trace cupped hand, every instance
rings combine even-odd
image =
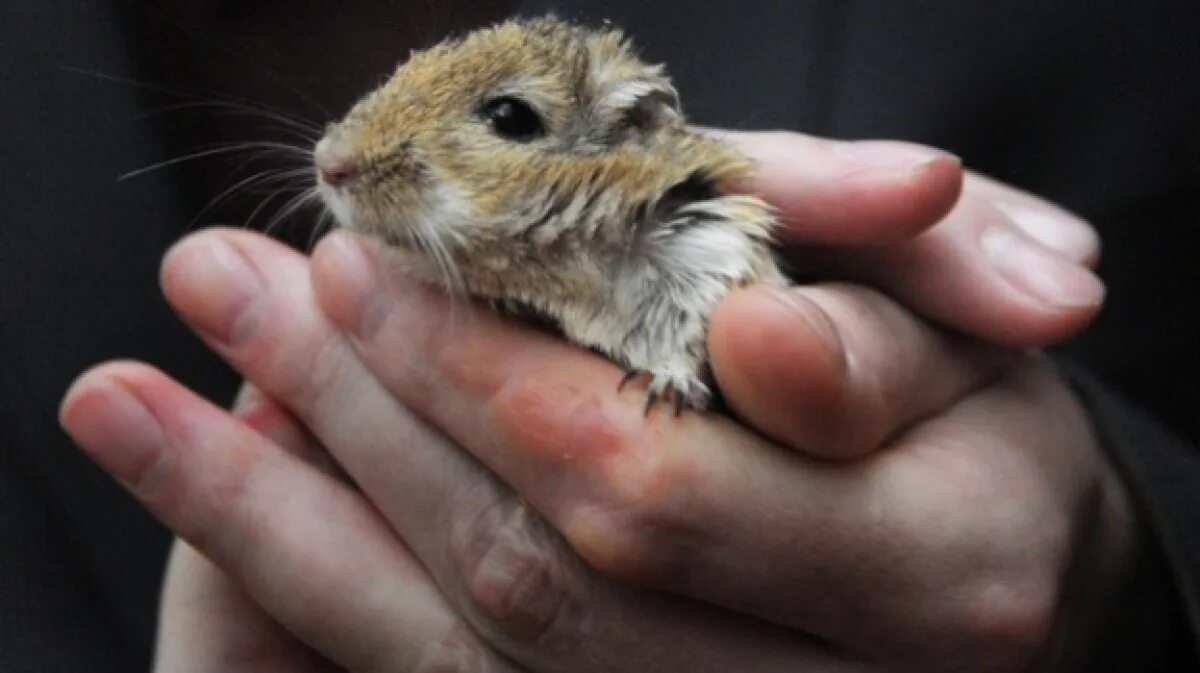
[[[1029,196],[967,174],[964,198],[958,199],[962,175],[955,158],[896,143],[831,144],[793,134],[763,134],[737,140],[761,163],[760,179],[754,187],[783,210],[788,227],[784,230],[807,251],[805,262],[831,276],[858,278],[878,286],[944,324],[1002,343],[1035,345],[1067,336],[1092,317],[1103,293],[1083,265],[1095,261],[1097,239],[1082,222]],[[696,544],[673,536],[661,536],[668,553],[645,554],[626,535],[565,536],[576,548],[564,547],[557,533],[521,505],[506,487],[491,480],[498,505],[485,505],[484,510],[521,512],[516,525],[518,537],[530,526],[539,533],[527,535],[535,543],[508,561],[519,565],[528,561],[523,555],[542,548],[547,535],[553,552],[536,557],[528,570],[499,578],[494,599],[517,603],[497,616],[493,606],[479,605],[478,587],[460,588],[460,597],[434,608],[429,596],[415,589],[408,601],[398,601],[391,619],[364,629],[361,620],[353,619],[354,602],[332,594],[348,579],[343,572],[401,568],[400,577],[427,589],[431,578],[413,571],[413,557],[382,563],[386,554],[367,554],[367,558],[343,559],[334,550],[378,548],[367,543],[371,533],[388,535],[388,527],[374,514],[374,505],[343,507],[345,484],[295,422],[283,435],[245,433],[266,419],[277,429],[289,418],[270,399],[256,398],[242,424],[228,417],[210,427],[208,441],[189,433],[167,449],[191,451],[198,442],[218,465],[237,466],[219,458],[270,456],[256,473],[273,473],[280,465],[290,465],[262,481],[320,487],[298,488],[299,503],[262,514],[246,530],[246,517],[256,518],[255,499],[224,504],[211,492],[195,511],[174,512],[176,530],[205,517],[241,521],[223,536],[232,541],[233,556],[203,544],[202,548],[261,600],[274,617],[349,669],[387,669],[401,661],[417,667],[416,661],[457,669],[494,661],[501,668],[515,664],[501,654],[523,645],[496,643],[496,622],[522,620],[514,611],[555,578],[537,578],[523,589],[513,583],[548,570],[590,547],[602,558],[588,558],[610,573],[658,586],[652,576],[662,575],[661,564]],[[959,338],[943,336],[912,321],[902,310],[879,296],[843,286],[786,294],[754,290],[734,296],[714,318],[713,364],[733,406],[747,420],[787,446],[808,456],[843,458],[886,448],[890,453],[906,428],[924,426],[969,396],[981,395],[1015,370],[1041,368]],[[325,671],[332,663],[319,660],[310,649],[276,625],[241,590],[187,546],[177,543],[163,605],[159,671],[217,671],[235,660],[246,671]],[[65,424],[116,473],[137,468],[136,444],[112,445],[120,420],[136,426],[147,418],[128,407],[127,390],[139,391],[161,402],[155,413],[164,418],[221,416],[159,375],[133,365],[116,365],[83,378],[64,407]],[[773,638],[752,639],[734,669],[775,669],[762,658],[783,653],[779,664],[786,669],[809,661],[820,661],[818,669],[896,669],[904,659],[893,654],[882,655],[878,666],[864,666],[858,652],[835,667],[838,639],[801,627],[786,634],[787,647],[760,646]],[[983,626],[983,641],[993,641],[1007,653],[993,661],[1021,657],[1041,641],[1038,623],[1063,620],[1045,610],[1045,601],[1030,601],[998,620],[989,619],[990,603],[976,617],[1008,624],[1008,634],[969,621],[964,630]],[[634,645],[629,636],[600,638],[595,648],[633,649],[623,654],[641,658],[635,666],[610,652],[589,669],[604,669],[601,662],[624,661],[625,670],[676,666],[711,649],[692,645],[662,651],[658,638],[643,638]],[[262,538],[272,524],[288,527],[313,524],[303,522],[306,508],[334,513],[358,524],[331,546],[329,536]],[[224,481],[238,485],[248,476],[214,471],[207,483],[196,472],[204,463],[204,451],[177,467],[176,485],[204,489]],[[325,370],[293,365],[293,373],[283,373],[283,390],[315,396]],[[664,635],[707,639],[710,626],[722,620],[667,617]],[[543,427],[572,438],[585,437],[596,428],[564,428],[560,405],[548,404]],[[744,501],[707,525],[709,533],[739,521],[738,512],[752,509],[757,500]],[[219,302],[201,290],[180,301],[184,310],[217,310]],[[623,477],[619,490],[627,496],[649,485],[644,480],[624,483],[629,470],[604,470],[608,479]],[[517,661],[534,661],[532,672],[558,668],[552,656],[516,655]],[[743,564],[732,574],[760,576],[760,584],[769,582],[769,565]],[[701,601],[741,607],[746,596],[723,602],[719,595],[732,590],[700,591]],[[322,567],[324,572],[301,572],[301,583],[288,586],[296,563]],[[900,330],[899,342],[924,345],[908,352],[891,347],[889,330]],[[1015,637],[1029,646],[1008,651],[1015,620],[1026,624]],[[227,339],[247,329],[247,319],[223,327]],[[166,503],[148,499],[148,506],[172,523]],[[816,531],[834,524],[834,518],[809,531],[817,548],[827,544]],[[484,534],[503,522],[485,517],[475,526]],[[810,600],[837,603],[840,596],[818,590]],[[492,637],[470,638],[481,623],[493,625]],[[389,629],[407,632],[389,645],[378,644]],[[293,344],[321,336],[299,334],[312,325],[297,324]],[[576,577],[580,566],[569,562],[555,577]],[[931,385],[920,395],[904,395],[904,385]],[[729,662],[718,657],[695,669],[720,669]],[[721,647],[740,647],[738,637],[715,639]],[[635,619],[617,624],[623,631],[649,623]],[[259,564],[288,559],[278,567],[252,572]],[[703,480],[679,480],[681,488],[703,486]],[[794,626],[767,608],[766,619]],[[522,545],[520,541],[492,542],[489,548]],[[424,434],[399,435],[420,446]],[[794,528],[780,528],[774,532],[801,537]],[[569,478],[552,490],[570,492]],[[443,588],[455,582],[434,572]],[[658,651],[658,658],[641,656],[641,649]],[[442,453],[461,451],[442,441]],[[786,595],[804,595],[804,583]],[[750,631],[771,632],[766,625],[751,626]],[[758,530],[772,529],[769,519],[757,525]],[[539,642],[523,648],[538,655]],[[868,642],[874,635],[864,628],[861,638]],[[887,597],[900,607],[906,605],[898,596]],[[455,611],[468,613],[466,618],[450,619]],[[818,256],[812,256],[814,244],[823,244]],[[481,480],[463,479],[463,489]],[[394,449],[407,443],[391,437]],[[217,446],[235,436],[234,446]],[[238,428],[231,436],[216,429]],[[1112,480],[1100,479],[1109,493]],[[427,642],[431,632],[444,636]],[[626,615],[624,607],[608,614]],[[667,583],[667,588],[695,594]],[[848,246],[844,255],[833,245]],[[173,495],[169,498],[194,498],[194,495]],[[1121,535],[1098,535],[1100,541]],[[512,450],[521,451],[521,443],[512,443]],[[721,470],[720,461],[706,470]],[[157,435],[157,447],[163,447],[162,435]],[[172,389],[174,397],[157,394]],[[619,523],[607,533],[620,533]],[[886,573],[876,579],[886,586]],[[463,611],[463,601],[476,607]],[[923,355],[906,361],[904,355]]]
[[[879,423],[895,425],[867,460],[837,463],[816,460],[719,417],[642,415],[640,395],[616,395],[617,368],[558,340],[463,305],[451,311],[440,296],[391,277],[356,240],[335,236],[316,252],[310,295],[306,260],[268,241],[235,232],[208,232],[181,244],[165,265],[167,295],[210,344],[273,398],[294,411],[345,468],[361,492],[298,459],[150,369],[122,363],[85,375],[64,404],[64,422],[82,444],[166,523],[245,585],[250,594],[293,633],[351,671],[418,669],[432,660],[452,670],[960,670],[1019,670],[1046,649],[1068,585],[1087,577],[1084,595],[1103,593],[1122,556],[1122,498],[1105,470],[1078,405],[1052,374],[1033,359],[996,357],[972,372],[977,347],[941,337],[874,294],[842,285],[808,289],[797,309],[789,297],[740,294],[731,304],[795,317],[793,337],[829,354],[832,377],[878,342],[861,333],[887,328],[897,362],[928,362],[933,371],[915,382],[903,368],[870,386],[842,385],[846,405],[879,403]],[[714,320],[714,364],[724,385],[727,358],[753,358],[755,344],[726,340],[725,317]],[[766,384],[800,393],[812,373],[800,366],[775,368]],[[820,307],[829,324],[811,321],[805,301]],[[1087,572],[1075,569],[1086,550]]]
[[[169,257],[164,274],[167,292],[215,348],[233,360],[235,350],[264,368],[262,391],[292,410],[340,462],[357,488],[316,467],[150,368],[134,363],[109,363],[81,377],[64,402],[62,420],[79,443],[181,537],[239,582],[250,596],[289,631],[339,665],[351,671],[504,670],[671,670],[676,664],[697,671],[735,670],[748,652],[767,670],[785,670],[818,657],[805,642],[750,618],[618,583],[589,568],[527,503],[476,460],[411,414],[367,371],[348,340],[324,316],[310,291],[308,260],[277,244],[245,233],[208,232],[186,242]],[[545,336],[532,338],[575,351]]]

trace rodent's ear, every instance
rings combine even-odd
[[[662,65],[648,65],[636,56],[630,43],[620,31],[610,30],[593,35],[588,44],[589,77],[594,93],[592,116],[607,132],[610,137],[619,137],[631,132],[651,132],[682,118],[678,95]]]
[[[667,77],[655,73],[647,76],[631,78],[614,83],[601,100],[601,104],[615,113],[623,114],[628,122],[640,128],[649,129],[657,128],[666,122],[679,118],[681,114],[678,94]]]
[[[646,132],[652,132],[682,117],[678,94],[668,78],[658,73],[656,69],[650,72],[608,83],[604,86],[596,103],[595,118],[617,135],[624,129]]]

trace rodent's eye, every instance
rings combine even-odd
[[[486,119],[499,136],[518,142],[527,142],[545,134],[545,128],[537,113],[525,102],[513,97],[500,97],[487,102],[481,111],[481,115]]]

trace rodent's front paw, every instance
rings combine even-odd
[[[648,374],[650,378],[647,393],[645,411],[646,415],[660,399],[671,399],[677,416],[686,408],[701,410],[707,409],[711,401],[711,391],[706,383],[692,372],[678,369],[662,369],[640,370],[635,369],[628,372],[618,386],[618,392],[629,382],[643,374]]]

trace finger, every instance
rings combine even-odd
[[[240,387],[231,409],[233,416],[294,456],[335,478],[348,481],[348,477],[307,428],[284,407],[266,396],[252,383],[246,382]]]
[[[921,231],[941,219],[953,205],[960,190],[951,167],[954,157],[936,148],[898,141],[837,141],[784,132],[742,132],[709,129],[705,131],[728,141],[758,163],[757,175],[746,188],[758,192],[782,210],[790,240],[803,244],[875,244],[903,239]],[[1093,226],[1048,201],[969,170],[961,180],[961,192],[987,198],[1004,211],[1025,234],[1064,257],[1092,266],[1098,259],[1100,243]],[[905,167],[917,173],[905,180]],[[855,179],[850,185],[841,184],[848,176]]]
[[[807,266],[818,274],[862,282],[878,288],[931,319],[989,341],[1011,347],[1039,347],[1069,338],[1089,323],[1098,313],[1105,294],[1102,282],[1082,264],[1054,252],[1029,237],[986,198],[968,192],[947,218],[929,231],[909,241],[885,247],[815,251],[806,258]]]
[[[880,244],[909,238],[938,222],[951,209],[961,192],[963,178],[960,160],[952,155],[916,145],[886,141],[833,141],[787,132],[736,132],[711,130],[714,135],[725,140],[754,160],[757,168],[749,183],[737,187],[758,194],[779,209],[784,226],[780,234],[783,239],[797,243],[851,245]]]
[[[709,350],[714,373],[729,406],[752,426],[783,444],[812,456],[827,459],[856,458],[875,450],[919,420],[942,411],[996,376],[997,371],[1011,358],[1001,351],[933,329],[878,293],[859,286],[829,284],[819,286],[783,288],[756,287],[734,293],[719,305],[713,316],[709,335]]]
[[[339,670],[296,638],[267,613],[227,574],[184,541],[176,539],[172,546],[165,574],[153,671],[180,673],[216,673],[233,669],[251,672],[261,671],[328,672]],[[332,463],[303,427],[289,414],[250,384],[242,384],[231,408],[232,415],[286,451],[309,463],[328,469]]]
[[[1012,511],[1032,523],[1047,510],[1005,496],[1004,481],[978,491],[993,465],[957,461],[957,443],[973,443],[972,456],[990,458],[1006,480],[1033,478],[1030,488],[1057,498],[1058,489],[1042,489],[1038,470],[1022,472],[1027,454],[1010,455],[1010,448],[1052,453],[1062,427],[1041,422],[1045,401],[1031,395],[1005,397],[1007,409],[989,419],[982,414],[966,436],[924,437],[928,444],[850,464],[821,463],[782,449],[719,416],[655,414],[644,418],[640,400],[613,392],[621,374],[614,366],[560,341],[463,306],[452,322],[444,297],[386,273],[368,248],[351,246],[344,235],[319,245],[313,261],[313,282],[323,307],[334,321],[355,336],[360,354],[387,388],[492,468],[550,522],[590,564],[608,575],[721,605],[855,648],[876,646],[861,642],[864,623],[880,629],[897,623],[897,610],[914,604],[933,611],[931,596],[951,596],[951,605],[974,609],[980,631],[996,630],[995,639],[1037,637],[1036,629],[1021,630],[1044,609],[1043,594],[1028,603],[988,599],[991,581],[1011,579],[993,574],[987,539]],[[980,530],[971,529],[971,488],[998,500],[986,502],[999,508]],[[937,464],[949,462],[952,487],[935,492]],[[1004,417],[1033,409],[1008,436]],[[921,632],[920,643],[938,642],[935,628]],[[922,426],[918,425],[896,440],[907,443]],[[1047,521],[1047,535],[1059,535],[1058,522]],[[939,577],[950,583],[940,589],[929,584]],[[1077,416],[1065,425],[1086,428]],[[914,611],[912,619],[925,620],[929,613]],[[953,429],[956,423],[949,419],[938,427]],[[926,479],[912,484],[913,472]]]
[[[114,362],[85,373],[69,390],[60,412],[63,426],[86,452],[121,482],[158,518],[242,583],[252,597],[290,630],[347,669],[357,671],[421,670],[432,663],[488,662],[499,670],[507,670],[455,617],[414,560],[365,501],[342,484],[303,464],[227,414],[147,366]]]
[[[587,562],[609,576],[688,595],[821,636],[840,632],[838,610],[848,569],[825,553],[835,548],[842,552],[854,538],[833,526],[858,509],[852,474],[818,467],[795,453],[784,451],[726,418],[693,414],[644,414],[641,395],[615,391],[622,373],[612,364],[550,336],[464,306],[456,307],[453,320],[443,295],[391,275],[371,251],[344,234],[335,234],[316,248],[313,261],[313,282],[322,306],[333,321],[355,337],[359,353],[375,375],[399,399],[494,470],[557,529]],[[788,599],[781,600],[780,586],[789,587]]]
[[[291,673],[335,673],[340,670],[298,640],[272,618],[220,569],[186,543],[176,540],[169,555],[158,624],[153,670],[157,673],[223,673],[234,670],[250,673],[269,673],[280,671]]]
[[[814,670],[840,670],[824,653],[784,630],[669,597],[637,592],[604,579],[584,565],[524,502],[477,463],[415,417],[363,367],[361,360],[308,297],[308,269],[302,257],[281,251],[269,240],[242,232],[211,232],[186,239],[169,254],[162,274],[169,299],[219,353],[268,395],[293,409],[333,453],[423,563],[462,616],[492,645],[529,670],[622,671],[696,670],[727,671],[748,663],[758,670],[794,670],[796,665],[812,665]],[[263,283],[250,300],[233,285],[239,275],[212,263],[205,247],[229,244]],[[426,403],[452,403],[426,388]],[[249,328],[239,312],[248,310],[257,316]],[[296,374],[295,362],[307,363],[303,377]],[[461,315],[464,326],[475,322],[476,315]],[[419,352],[397,352],[398,357],[423,357]],[[697,632],[706,634],[702,642],[688,637]],[[500,320],[482,313],[480,319]]]
[[[1099,240],[1094,229],[1079,217],[1034,196],[970,171],[964,178],[945,152],[916,144],[886,141],[840,142],[781,132],[749,133],[712,130],[754,159],[758,165],[754,180],[741,187],[760,194],[779,209],[786,225],[780,235],[785,244],[809,250],[797,266],[802,273],[870,283],[934,320],[989,341],[1017,347],[1041,347],[1073,336],[1095,316],[1103,299],[1103,285],[1081,266],[1094,266],[1099,254]]]
[[[1099,237],[1094,227],[1078,216],[1050,202],[977,173],[968,171],[963,192],[984,197],[995,207],[1003,212],[1027,236],[1048,249],[1064,257],[1093,268],[1099,260],[1101,245]]]
[[[299,421],[283,407],[263,394],[257,387],[248,382],[241,385],[229,412],[237,419],[283,449],[309,463],[313,463],[321,448],[315,439]]]

